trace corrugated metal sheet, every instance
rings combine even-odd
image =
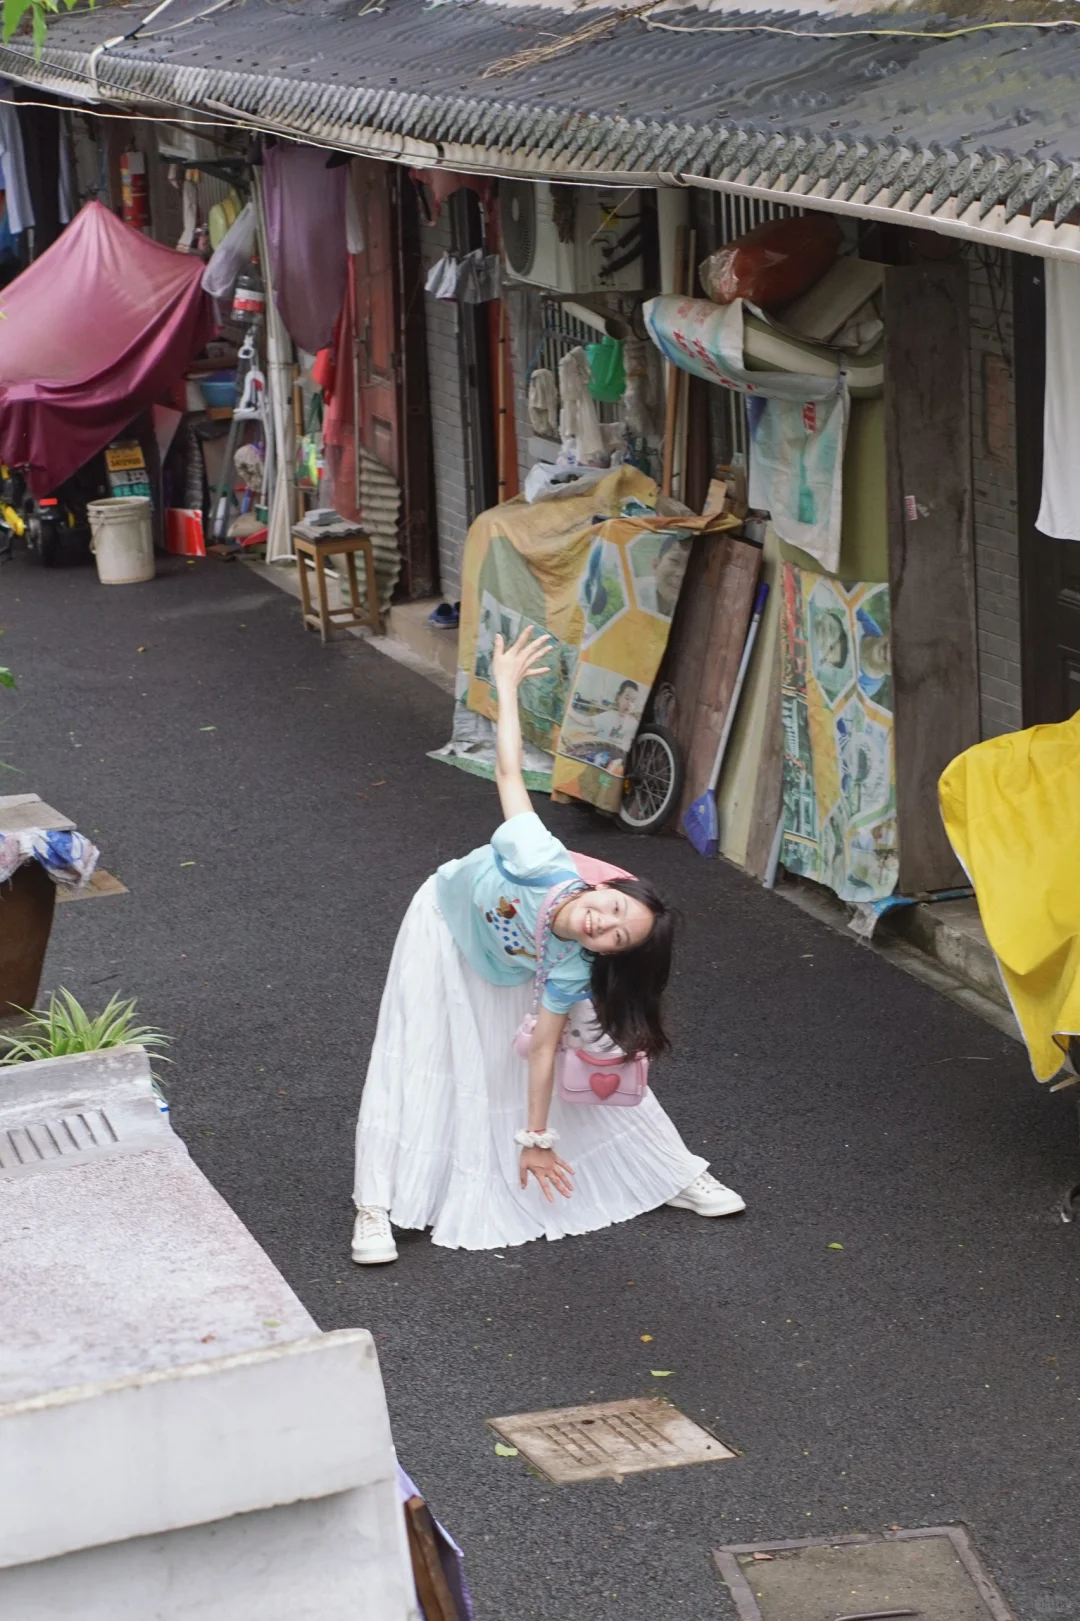
[[[398,537],[398,523],[401,500],[400,487],[388,469],[364,448],[360,449],[359,508],[364,526],[371,538],[380,606],[383,613],[388,612],[393,592],[401,572],[402,560]],[[366,577],[361,569],[359,573],[360,596],[366,605]]]
[[[199,20],[197,0],[180,0],[160,18],[161,32],[93,49],[138,24],[143,6],[112,7],[55,21],[40,62],[27,47],[0,49],[0,73],[86,97],[92,74],[103,99],[167,103],[393,159],[502,173],[652,183],[662,175],[888,217],[898,214],[978,235],[1012,232],[1017,244],[1053,252],[1080,208],[1080,33],[1070,21],[1049,32],[1000,28],[946,41],[927,37],[932,21],[909,13],[817,18],[802,13],[667,9],[654,15],[676,31],[658,30],[640,17],[612,12],[603,33],[551,59],[492,76],[492,66],[604,14],[459,3],[428,8],[419,0],[386,0],[382,11],[359,11],[355,0],[246,0]],[[904,31],[905,37],[858,33],[877,25]],[[1080,234],[1070,225],[1066,251],[1080,253]],[[747,27],[748,32],[710,34],[714,24]],[[761,33],[764,22],[794,34]]]

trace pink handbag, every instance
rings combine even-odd
[[[641,1055],[628,1056],[606,1042],[601,1050],[589,1046],[569,1047],[564,1037],[557,1056],[556,1079],[559,1096],[565,1103],[620,1106],[635,1106],[641,1102],[648,1088],[648,1060]],[[571,852],[579,877],[561,880],[548,890],[538,916],[535,941],[537,966],[533,1006],[513,1039],[514,1052],[524,1060],[528,1058],[545,980],[541,971],[555,913],[562,902],[584,884],[590,887],[611,877],[631,876],[621,869]]]

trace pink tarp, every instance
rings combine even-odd
[[[211,302],[201,288],[202,260],[162,246],[125,224],[96,201],[86,205],[58,240],[0,293],[0,461],[27,470],[32,493],[47,494],[103,448],[145,408],[162,401],[216,329]]]

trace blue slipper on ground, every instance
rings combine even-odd
[[[442,602],[428,615],[429,623],[438,628],[455,628],[459,625],[460,617],[460,602],[453,604]]]

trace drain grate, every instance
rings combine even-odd
[[[490,1427],[556,1485],[600,1479],[618,1479],[629,1474],[713,1461],[730,1460],[737,1455],[709,1432],[660,1398],[642,1398],[508,1416],[489,1420]]]
[[[120,1135],[103,1107],[62,1115],[44,1121],[27,1123],[0,1130],[0,1174],[13,1174],[32,1169],[46,1168],[52,1164],[85,1158],[117,1147],[120,1143]]]
[[[894,1532],[881,1536],[867,1535],[725,1547],[715,1551],[715,1562],[734,1599],[740,1621],[863,1621],[886,1616],[920,1617],[922,1621],[1013,1621],[1012,1612],[980,1561],[968,1536],[962,1527],[950,1526]]]

